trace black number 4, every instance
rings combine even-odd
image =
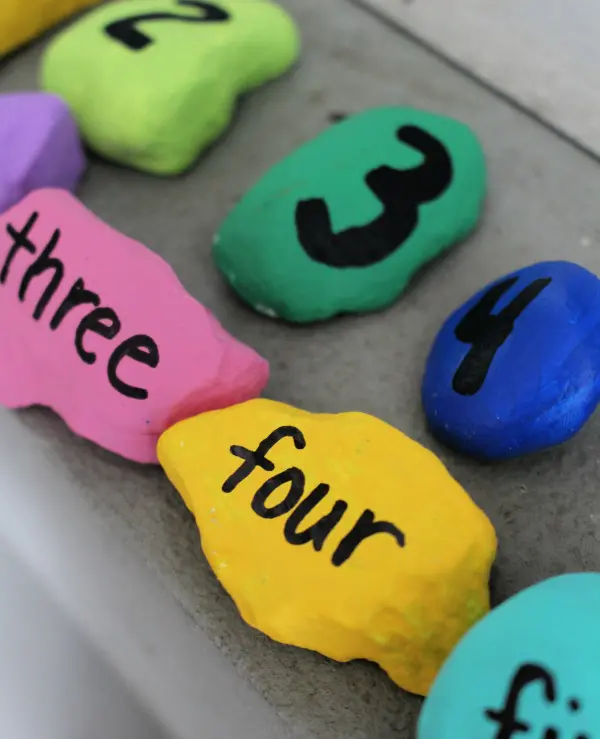
[[[496,353],[509,337],[514,329],[515,321],[551,282],[553,278],[541,278],[534,281],[525,288],[504,308],[495,315],[492,311],[500,299],[517,281],[518,277],[511,277],[491,287],[465,315],[455,329],[455,336],[459,341],[472,345],[453,378],[453,389],[458,393],[465,396],[472,396],[480,390],[484,383]]]
[[[197,9],[205,13],[201,16],[181,16],[174,13],[160,12],[130,17],[113,22],[105,27],[105,32],[113,39],[120,42],[132,50],[137,51],[142,50],[153,42],[151,38],[136,28],[136,23],[151,21],[173,20],[183,22],[197,23],[214,22],[221,22],[229,20],[230,16],[226,11],[211,3],[198,0],[177,0],[178,5]]]
[[[440,197],[451,183],[453,175],[452,161],[444,145],[437,139],[419,127],[406,125],[397,130],[397,138],[423,154],[425,162],[412,169],[400,170],[387,166],[382,166],[372,170],[365,177],[366,185],[385,207],[381,215],[366,225],[349,228],[338,233],[333,232],[329,208],[324,199],[316,198],[299,202],[296,209],[296,227],[299,240],[306,253],[315,261],[335,268],[366,267],[385,259],[405,242],[419,222],[419,206]]]

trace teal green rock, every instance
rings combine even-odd
[[[501,605],[480,621],[463,637],[442,668],[433,684],[420,716],[416,739],[543,739],[597,739],[600,735],[600,702],[597,695],[600,682],[600,632],[598,628],[598,614],[600,610],[600,574],[591,572],[563,575],[546,580],[521,592]]]
[[[58,36],[50,45],[44,57],[41,72],[42,87],[62,97],[69,104],[87,144],[101,155],[122,164],[159,175],[174,175],[189,168],[203,150],[221,135],[231,121],[237,97],[284,73],[298,57],[300,41],[295,24],[282,8],[268,0],[216,0],[210,3],[191,0],[123,0],[104,5],[89,13]]]
[[[453,119],[409,108],[388,107],[366,111],[336,124],[274,166],[244,197],[229,215],[214,240],[214,259],[230,285],[254,309],[267,315],[301,323],[325,319],[340,313],[359,313],[381,309],[398,298],[419,268],[471,233],[479,218],[485,194],[486,174],[484,154],[477,138],[467,126]]]

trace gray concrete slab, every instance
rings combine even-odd
[[[429,0],[425,2],[390,0],[358,0],[358,2],[378,9],[489,84],[515,99],[542,119],[600,156],[600,123],[597,116],[596,77],[600,51],[597,42],[597,32],[600,21],[600,7],[594,3],[573,3],[569,0],[505,0],[502,4],[482,3],[477,0],[462,0],[458,3],[449,3],[445,0]]]
[[[529,459],[496,465],[477,464],[441,448],[428,434],[419,402],[420,379],[431,340],[448,313],[488,280],[539,259],[568,258],[600,273],[600,229],[596,213],[600,192],[600,174],[597,163],[357,7],[342,0],[282,0],[300,23],[304,37],[304,57],[294,73],[246,99],[229,134],[188,176],[163,181],[94,160],[80,196],[86,204],[109,223],[167,257],[190,292],[216,312],[227,328],[268,357],[273,367],[268,396],[315,411],[361,410],[381,417],[437,452],[496,525],[500,546],[492,593],[496,603],[531,583],[556,573],[600,567],[599,420],[596,416],[570,445]],[[418,106],[461,118],[479,134],[488,156],[490,186],[485,218],[477,235],[422,274],[407,295],[392,308],[377,315],[341,319],[310,328],[293,328],[253,314],[234,299],[220,279],[210,258],[211,237],[234,202],[271,164],[328,125],[332,115],[390,103]],[[276,644],[244,625],[200,553],[196,529],[183,504],[160,471],[127,463],[75,437],[51,413],[35,409],[14,415],[39,458],[49,459],[91,512],[134,556],[140,558],[198,629],[205,633],[298,736],[319,739],[396,739],[410,735],[421,702],[397,689],[375,666],[359,662],[342,666],[308,652]],[[10,60],[0,71],[0,91],[34,87],[43,42]]]

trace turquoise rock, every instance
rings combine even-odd
[[[596,739],[600,734],[600,702],[597,697],[600,678],[600,632],[597,621],[600,610],[600,573],[581,573],[560,576],[545,581],[518,594],[493,611],[468,632],[446,662],[433,685],[420,716],[417,739],[553,739]]]
[[[215,239],[214,259],[230,285],[255,311],[299,323],[325,319],[340,313],[360,313],[381,309],[396,300],[419,268],[468,235],[478,222],[485,194],[486,172],[483,151],[474,133],[463,123],[436,114],[400,107],[373,109],[348,118],[324,132],[275,165],[243,198],[226,219]]]

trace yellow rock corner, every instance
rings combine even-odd
[[[58,23],[79,11],[97,4],[101,0],[27,0],[0,0],[0,57],[33,39]]]
[[[336,415],[311,414],[277,402],[260,399],[186,420],[166,431],[158,442],[159,461],[197,520],[204,552],[214,572],[234,600],[245,621],[276,640],[317,651],[340,662],[362,657],[377,662],[399,686],[413,693],[426,694],[441,665],[462,635],[489,610],[488,576],[497,546],[492,524],[434,455],[380,419],[355,412]]]

